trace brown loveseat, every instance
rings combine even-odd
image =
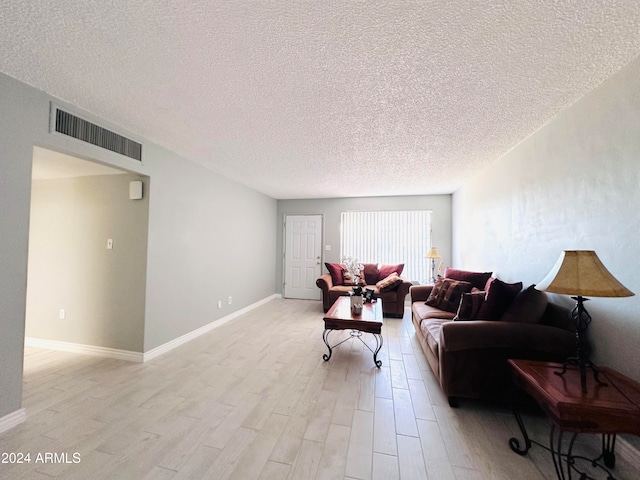
[[[567,309],[549,302],[545,293],[534,289],[534,285],[520,291],[521,284],[506,284],[497,279],[490,278],[490,273],[479,273],[448,269],[444,279],[439,279],[435,286],[439,287],[439,295],[447,309],[438,308],[438,292],[434,292],[434,285],[411,286],[412,319],[420,345],[451,406],[457,406],[457,397],[463,397],[494,400],[508,400],[512,379],[507,363],[508,358],[545,360],[562,362],[575,353],[575,334]],[[442,288],[446,284],[462,284],[464,292],[455,292],[449,287],[443,295]],[[502,296],[502,303],[496,300],[499,294],[490,295],[492,287],[494,292],[509,293]],[[458,309],[451,308],[457,301]]]
[[[405,300],[412,283],[400,276],[404,266],[403,264],[395,265],[364,264],[364,282],[367,288],[374,290],[374,297],[382,299],[383,315],[400,318],[404,315]],[[338,297],[348,295],[353,288],[351,284],[346,284],[342,274],[343,264],[324,263],[329,272],[317,279],[316,284],[322,291],[323,308],[325,313],[328,311]],[[399,276],[398,281],[386,288],[377,286],[395,272]]]

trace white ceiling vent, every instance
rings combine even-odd
[[[55,131],[128,157],[136,160],[141,161],[141,144],[109,130],[55,107]]]

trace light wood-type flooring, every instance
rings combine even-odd
[[[442,480],[547,479],[556,477],[550,455],[535,445],[525,458],[509,450],[508,439],[520,433],[509,407],[464,400],[457,409],[450,408],[426,363],[416,339],[407,309],[404,319],[386,319],[383,329],[382,368],[375,368],[371,353],[357,340],[349,340],[335,350],[329,362],[321,360],[326,348],[322,340],[323,316],[320,302],[276,299],[146,364],[31,348],[25,351],[23,404],[29,417],[26,422],[0,435],[0,453],[31,453],[30,464],[0,464],[0,479],[74,479],[163,480],[204,479],[423,479]],[[533,438],[547,442],[548,420],[533,408],[525,417]],[[619,456],[615,473],[618,479],[640,478]],[[580,446],[596,457],[597,439],[585,437]],[[66,463],[36,462],[37,454],[55,454]]]

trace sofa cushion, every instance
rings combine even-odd
[[[336,296],[344,295],[348,295],[349,293],[353,291],[353,286],[343,285],[339,285],[331,288],[330,293],[334,293],[338,294]]]
[[[401,275],[404,268],[404,264],[388,265],[379,265],[379,279],[383,279],[395,272],[399,276]]]
[[[420,320],[427,319],[446,319],[450,320],[454,318],[455,314],[451,312],[447,312],[438,308],[427,305],[423,302],[414,302],[412,305],[412,311],[415,317],[419,318]]]
[[[475,272],[450,268],[445,269],[445,278],[449,278],[453,280],[463,281],[471,283],[475,287],[483,291],[487,282],[491,276],[493,272]]]
[[[522,282],[510,284],[504,282],[494,277],[488,284],[486,297],[476,318],[488,320],[499,320],[502,316],[518,293],[522,290]]]
[[[456,315],[454,318],[455,321],[467,321],[476,319],[481,307],[484,302],[486,293],[485,291],[477,290],[474,286],[474,291],[462,294],[458,310]]]
[[[342,271],[347,267],[343,264],[325,262],[325,266],[331,276],[332,282],[334,286],[341,285],[343,284],[343,276]]]
[[[380,279],[379,274],[378,264],[366,263],[362,264],[364,268],[363,272],[364,274],[364,278],[363,280],[366,285],[375,285],[378,281]]]
[[[500,319],[502,321],[529,323],[539,323],[546,309],[548,302],[547,295],[543,292],[535,289],[535,285],[532,285],[518,293]]]
[[[429,297],[426,302],[427,305],[439,308],[439,309],[454,313],[457,312],[462,294],[470,292],[473,287],[471,283],[464,281],[460,281],[444,278],[445,279],[439,278],[433,288]]]
[[[402,280],[398,275],[398,274],[394,272],[382,280],[376,283],[376,287],[382,292],[390,291],[398,288],[401,283],[402,285]]]
[[[436,357],[438,357],[440,333],[443,324],[447,323],[451,321],[450,319],[424,319],[420,324],[420,328],[423,335],[426,340],[427,344]]]

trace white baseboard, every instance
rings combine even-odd
[[[22,423],[26,420],[27,415],[25,409],[19,409],[1,418],[0,419],[0,433],[8,430]]]
[[[635,470],[640,471],[640,451],[637,449],[630,443],[623,438],[619,437],[616,438],[615,453],[619,456],[624,457],[625,461],[631,465]]]
[[[243,315],[256,308],[276,298],[281,298],[281,294],[274,294],[268,297],[219,319],[190,332],[164,344],[150,350],[143,354],[143,363],[158,357],[212,330],[221,326],[238,317]]]
[[[31,337],[25,337],[25,346],[49,349],[90,355],[124,360],[128,361],[141,363],[143,360],[143,354],[140,352],[129,351],[97,346],[60,341],[43,339]]]
[[[252,310],[276,298],[281,298],[281,294],[274,294],[268,297],[219,319],[173,340],[144,353],[96,346],[30,337],[25,337],[25,346],[77,353],[124,360],[138,363],[142,363],[148,361],[172,350]]]

